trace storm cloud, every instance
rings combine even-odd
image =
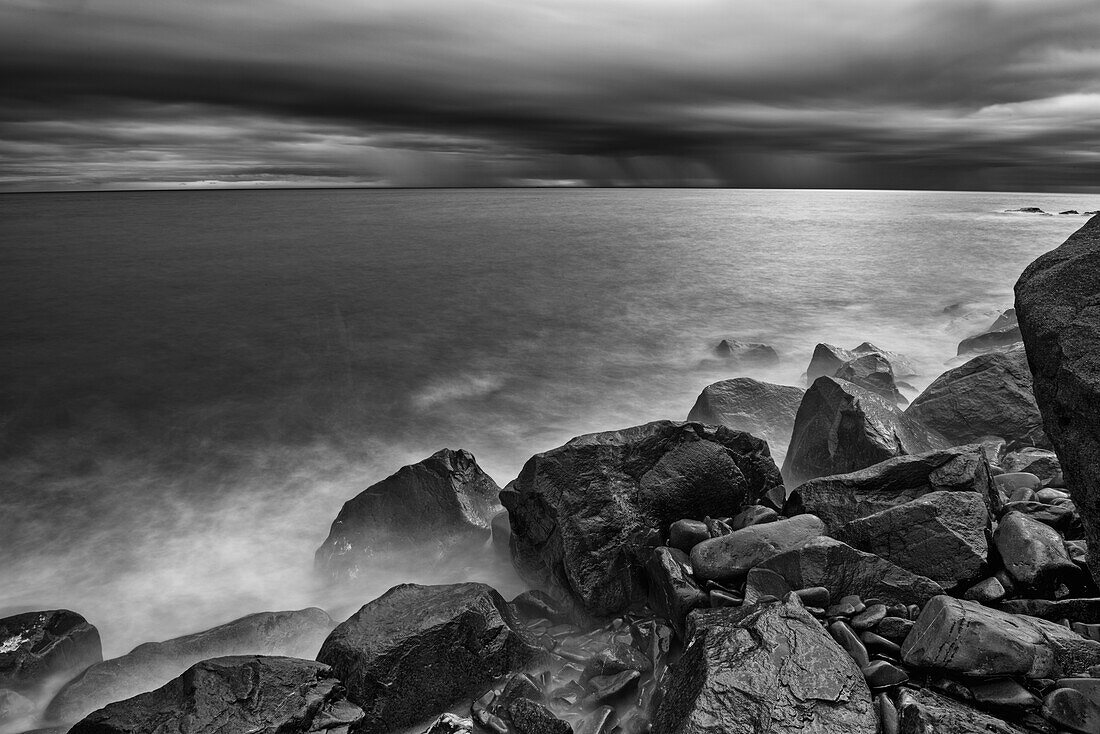
[[[317,0],[313,2],[222,0],[0,0],[0,189],[16,190],[234,185],[686,185],[1095,190],[1100,172],[1100,8],[1094,0],[775,0],[763,3],[700,0],[399,0]]]

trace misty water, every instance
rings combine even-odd
[[[440,563],[420,557],[382,563],[356,587],[326,588],[313,579],[313,554],[343,502],[372,483],[444,447],[468,449],[502,487],[530,456],[581,434],[666,418],[683,420],[703,386],[739,374],[797,385],[817,341],[852,347],[865,340],[912,356],[923,370],[919,388],[953,364],[957,341],[987,326],[1012,300],[1011,287],[1024,266],[1084,223],[1084,217],[1004,214],[1005,209],[1037,205],[1049,211],[1100,209],[1098,196],[1037,194],[715,190],[328,190],[0,195],[0,613],[59,607],[75,609],[101,630],[106,656],[122,654],[138,643],[199,630],[255,611],[322,606],[339,618],[399,581],[485,579],[509,596],[524,587],[488,554]],[[741,372],[711,357],[722,337],[770,343],[783,357],[779,369]]]

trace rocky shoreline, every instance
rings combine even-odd
[[[958,348],[971,359],[940,376],[910,401],[901,394],[915,371],[904,357],[865,343],[851,350],[821,343],[808,368],[806,389],[735,378],[706,387],[685,422],[663,421],[581,437],[530,458],[516,479],[500,489],[466,451],[443,450],[374,485],[346,504],[316,555],[317,573],[336,585],[370,572],[372,558],[394,543],[413,544],[429,558],[457,551],[507,555],[530,590],[509,601],[483,583],[396,586],[338,624],[320,609],[258,613],[184,638],[142,645],[125,656],[103,661],[98,631],[76,612],[52,609],[0,619],[0,732],[99,734],[255,732],[353,734],[718,734],[1019,732],[1096,734],[1100,729],[1100,566],[1087,552],[1100,530],[1100,216],[1026,270],[1017,285],[1017,306]],[[779,359],[766,345],[722,341],[716,356],[733,362]],[[768,442],[786,445],[779,463]]]

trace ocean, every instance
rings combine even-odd
[[[957,341],[984,328],[1012,301],[1012,287],[1023,267],[1085,223],[1081,216],[1003,213],[1027,205],[1051,211],[1100,209],[1097,195],[878,191],[525,189],[519,190],[278,190],[16,194],[0,196],[0,563],[0,613],[62,607],[75,610],[101,629],[106,656],[122,654],[138,643],[204,629],[254,611],[322,606],[339,618],[401,580],[487,580],[509,595],[524,588],[506,566],[481,557],[437,562],[414,557],[382,565],[356,588],[323,588],[312,575],[313,555],[344,501],[405,465],[445,447],[468,449],[502,487],[530,456],[582,434],[659,419],[684,419],[704,386],[739,374],[798,385],[816,342],[852,347],[865,340],[912,357],[921,368],[918,389],[954,364]],[[769,343],[782,356],[779,368],[738,371],[712,354],[722,338]]]

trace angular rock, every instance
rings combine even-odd
[[[835,537],[860,550],[872,553],[916,574],[928,577],[946,589],[976,579],[986,565],[988,550],[986,536],[989,520],[985,499],[975,492],[940,491],[930,493],[908,502],[847,523],[835,533]]]
[[[805,392],[804,388],[760,382],[745,376],[718,382],[704,388],[688,416],[688,421],[725,426],[730,429],[747,432],[766,440],[776,460],[780,462],[790,440],[798,407]]]
[[[871,353],[857,357],[846,362],[837,370],[833,377],[849,382],[878,394],[894,405],[903,404],[908,402],[899,391],[890,362],[879,353]]]
[[[63,686],[48,705],[44,718],[56,722],[73,722],[108,704],[159,688],[201,660],[219,657],[257,654],[312,659],[335,624],[322,609],[308,608],[304,610],[256,613],[204,631],[161,642],[144,643],[125,655],[93,664]]]
[[[962,598],[984,604],[988,606],[996,604],[1004,599],[1006,592],[1004,587],[996,577],[989,577],[975,584],[965,591]]]
[[[1049,446],[1033,391],[1032,378],[1023,349],[1018,348],[1006,352],[981,355],[941,375],[905,409],[906,415],[939,433],[954,445],[978,442],[986,436],[998,436],[1005,439],[1009,447]]]
[[[1050,450],[1033,447],[1025,447],[1005,454],[1000,463],[1002,469],[1007,473],[1026,472],[1037,476],[1041,481],[1047,481],[1052,479],[1061,472],[1060,463],[1055,452]]]
[[[730,516],[783,484],[764,440],[719,426],[661,421],[614,432],[577,437],[563,446],[530,458],[517,478],[500,495],[511,516],[513,564],[529,584],[575,600],[591,615],[612,615],[645,598],[644,566],[664,530],[675,520]]]
[[[822,376],[816,380],[807,391],[799,407],[791,440],[782,468],[783,476],[789,486],[797,486],[806,481],[818,477],[854,472],[898,456],[917,454],[947,448],[949,444],[945,439],[902,412],[879,395],[842,380]]]
[[[1038,617],[1051,621],[1069,620],[1091,624],[1100,623],[1100,598],[1070,598],[1057,601],[1045,599],[1013,599],[1003,602],[1001,608],[1005,611],[1013,613]]]
[[[91,714],[71,729],[70,734],[220,734],[231,732],[266,734],[347,734],[363,717],[362,709],[347,701],[343,687],[327,665],[312,661],[284,657],[232,656],[202,661],[185,671],[182,675],[156,690],[111,704]]]
[[[1007,722],[993,717],[952,699],[928,690],[907,689],[900,692],[898,709],[899,717],[899,734],[968,734],[972,732],[984,734],[1025,734],[1025,730]]]
[[[80,615],[68,610],[47,610],[19,614],[0,619],[0,687],[34,698],[50,679],[72,674],[103,659],[99,631]]]
[[[1010,325],[999,329],[993,330],[964,339],[958,344],[957,356],[987,352],[997,349],[1009,348],[1020,343],[1022,339],[1019,325]]]
[[[821,586],[828,588],[834,599],[853,594],[869,599],[873,598],[887,604],[921,604],[944,591],[939,585],[927,578],[912,573],[872,554],[863,552],[832,538],[822,536],[813,539],[800,547],[777,555],[762,563],[759,567],[777,572],[784,577],[793,589]]]
[[[695,575],[700,579],[735,583],[743,581],[749,570],[776,554],[795,548],[824,533],[825,526],[816,516],[804,514],[796,517],[744,528],[723,536],[701,542],[692,549],[690,556]]]
[[[695,636],[682,657],[670,669],[663,684],[663,694],[653,721],[653,734],[701,734],[720,731],[730,734],[792,734],[796,732],[840,734],[875,734],[877,721],[868,688],[857,666],[798,602],[769,604],[742,609],[724,609],[692,614]]]
[[[1079,570],[1067,553],[1062,538],[1054,529],[1020,512],[1009,512],[1001,518],[993,535],[993,540],[1009,574],[1017,584],[1027,589],[1052,590],[1059,584],[1076,578]]]
[[[322,647],[317,660],[332,666],[335,675],[346,684],[349,699],[363,709],[366,715],[355,731],[359,734],[383,734],[437,714],[460,697],[473,694],[503,674],[522,668],[537,652],[527,634],[514,625],[510,609],[496,591],[481,583],[433,586],[405,584],[394,587],[335,628]]]
[[[655,614],[670,621],[678,632],[682,633],[687,614],[693,609],[706,606],[708,602],[707,594],[699,587],[694,578],[687,573],[684,567],[690,562],[682,551],[665,547],[659,547],[654,550],[646,568],[649,578],[649,603]],[[675,554],[680,554],[683,558],[677,558]]]
[[[459,542],[482,542],[490,538],[492,518],[501,510],[498,500],[499,487],[477,464],[472,454],[463,450],[443,449],[421,462],[407,466],[346,502],[331,527],[328,537],[315,553],[315,565],[328,578],[356,578],[375,553],[425,545],[439,551]]]
[[[989,465],[980,446],[963,446],[911,456],[898,457],[852,473],[816,478],[803,483],[793,492],[788,504],[788,514],[807,512],[819,516],[832,532],[849,522],[908,502],[931,493],[943,491],[974,492],[983,497],[992,515],[1000,509],[1000,499],[995,489]]]
[[[904,662],[909,666],[929,668],[970,676],[1025,676],[1032,679],[1057,678],[1084,672],[1092,665],[1100,663],[1100,643],[1082,638],[1064,626],[1036,618],[1011,614],[986,607],[978,603],[945,596],[937,596],[925,605],[902,646]]]
[[[914,377],[917,373],[911,361],[902,355],[884,350],[869,342],[865,342],[850,350],[823,343],[816,346],[806,373],[807,383],[811,383],[821,376],[832,376],[848,362],[867,355],[877,355],[885,359],[896,377]]]
[[[749,343],[723,339],[714,350],[717,357],[731,360],[739,364],[762,366],[773,366],[779,364],[779,358],[774,348],[766,344],[758,343]]]
[[[1016,285],[1016,308],[1034,382],[1034,393],[1043,416],[1045,430],[1060,459],[1066,483],[1080,513],[1090,547],[1100,549],[1100,420],[1096,407],[1100,402],[1100,321],[1097,310],[1097,295],[1100,291],[1100,218],[1094,217],[1057,249],[1040,257],[1025,270]],[[1090,554],[1089,565],[1093,578],[1100,581],[1100,554]]]

